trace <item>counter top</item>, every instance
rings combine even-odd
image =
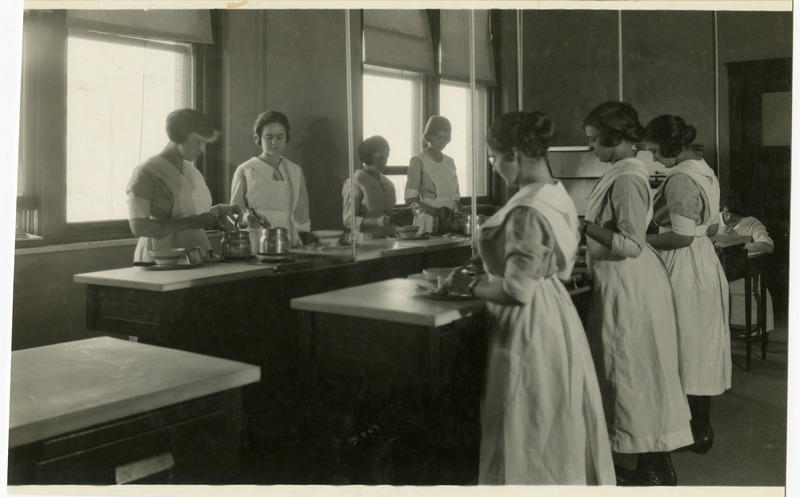
[[[105,337],[89,339],[15,351],[11,355],[10,392],[9,447],[19,446],[124,417],[145,412],[256,382],[260,379],[260,367],[192,353]]]
[[[383,320],[408,324],[435,327],[443,326],[467,316],[483,308],[484,304],[481,300],[467,300],[451,301],[431,300],[417,296],[415,292],[419,282],[412,279],[396,278],[388,280],[292,299],[290,304],[293,309]]]
[[[141,267],[129,267],[74,275],[73,280],[78,283],[165,292],[270,275],[276,273],[276,266],[258,263],[255,258],[252,263],[207,263],[195,268],[156,271]],[[470,245],[471,239],[467,237],[453,237],[433,236],[422,240],[402,240],[394,239],[372,240],[359,243],[356,248],[356,262],[393,256],[420,253]],[[292,253],[330,256],[335,257],[350,257],[353,251],[348,245],[323,249],[313,247],[294,249]]]

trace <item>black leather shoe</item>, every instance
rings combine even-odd
[[[636,470],[629,470],[615,466],[617,486],[677,486],[677,476],[668,453],[652,453],[650,454],[640,454],[639,460]]]

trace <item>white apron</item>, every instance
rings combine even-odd
[[[261,170],[253,169],[253,175],[249,178],[252,182],[247,185],[246,197],[249,204],[256,212],[266,217],[272,227],[279,227],[287,229],[289,240],[293,246],[301,240],[291,217],[294,204],[294,189],[289,175],[286,181],[276,181],[270,176],[263,174],[264,170],[272,173],[272,167]],[[256,253],[260,249],[261,228],[248,228],[253,249]]]
[[[506,306],[488,303],[487,307],[493,318],[493,325],[488,343],[487,378],[481,409],[482,430],[479,469],[479,484],[614,485],[615,476],[599,388],[583,328],[570,296],[556,276],[570,273],[578,240],[575,208],[562,185],[537,185],[522,188],[508,204],[485,223],[481,233],[488,235],[493,227],[502,226],[508,213],[515,207],[524,205],[534,208],[545,216],[556,239],[558,271],[545,279],[531,280],[535,287],[530,302],[522,306]],[[490,281],[499,281],[504,273],[504,254],[492,254],[497,250],[491,239],[481,235],[479,251],[487,266]]]
[[[153,164],[149,169],[168,186],[173,198],[172,214],[171,219],[178,219],[209,212],[212,206],[212,200],[210,192],[201,173],[197,170],[191,162],[183,161],[183,171],[181,172],[165,159],[158,156],[159,161]],[[150,249],[185,248],[200,247],[202,254],[206,255],[211,246],[204,229],[190,229],[176,232],[161,238],[140,237],[135,250],[134,261],[139,262],[149,262],[153,260],[149,253]]]
[[[427,160],[421,160],[423,167],[423,172],[429,176],[435,185],[436,191],[436,196],[421,195],[420,199],[425,203],[437,208],[446,207],[455,210],[458,199],[458,180],[454,170],[447,161],[437,163],[431,159]],[[413,224],[421,227],[420,233],[430,233],[434,232],[435,226],[435,220],[433,216],[424,213],[419,216],[415,216]]]
[[[685,392],[691,395],[718,395],[731,387],[731,352],[730,347],[728,285],[723,269],[711,241],[706,235],[708,227],[718,221],[719,211],[719,187],[713,172],[703,161],[686,161],[669,170],[667,178],[656,193],[656,199],[663,195],[663,191],[671,175],[681,173],[688,174],[701,189],[707,201],[710,212],[709,218],[695,228],[695,237],[690,246],[675,250],[659,251],[670,275],[674,292],[679,328],[680,359],[681,375]],[[672,231],[671,227],[660,226],[660,233]]]
[[[693,439],[689,423],[691,416],[679,374],[677,319],[669,276],[657,253],[646,243],[638,257],[626,257],[615,254],[591,237],[587,237],[587,263],[594,282],[587,320],[587,333],[600,383],[612,450],[623,453],[665,452],[691,444]],[[586,220],[595,221],[608,211],[608,191],[621,176],[628,174],[641,178],[649,194],[648,170],[639,159],[627,159],[613,164],[590,193]],[[652,216],[652,200],[642,221],[647,226]]]

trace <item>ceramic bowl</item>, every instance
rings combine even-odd
[[[443,277],[447,277],[455,268],[451,267],[435,267],[431,268],[423,269],[422,273],[426,280],[436,284],[439,276]]]
[[[396,228],[396,232],[400,238],[415,238],[418,234],[420,228],[417,226],[402,226]]]
[[[171,249],[149,250],[149,254],[158,265],[173,265],[178,264],[180,260],[186,256],[187,250],[183,248],[175,248]]]
[[[324,247],[332,247],[338,245],[345,231],[337,230],[320,230],[318,231],[313,231],[312,235],[316,237],[320,245]]]

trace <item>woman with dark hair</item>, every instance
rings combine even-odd
[[[768,254],[774,252],[774,243],[763,224],[754,217],[746,215],[747,211],[739,193],[731,190],[721,205],[722,209],[720,220],[720,232],[724,234],[744,236],[749,237],[749,241],[744,245],[750,256],[761,254]],[[740,279],[729,282],[730,300],[730,326],[746,327],[745,307],[745,279]],[[772,299],[768,289],[759,289],[759,278],[753,277],[751,305],[752,316],[757,316],[757,307],[760,297],[759,292],[766,291],[766,304],[765,315],[767,332],[774,330],[774,315]]]
[[[389,216],[396,203],[396,196],[394,184],[382,173],[386,167],[390,151],[389,143],[381,136],[376,135],[366,139],[359,145],[358,150],[360,160],[363,164],[362,168],[354,172],[353,181],[356,187],[352,192],[352,201],[355,205],[355,220],[351,223],[351,187],[349,179],[344,182],[342,193],[343,199],[343,219],[345,227],[350,228],[358,240],[363,240],[385,238],[393,234],[394,230]]]
[[[601,162],[610,164],[591,193],[583,226],[587,242],[587,263],[594,282],[587,322],[589,340],[598,372],[612,448],[615,452],[639,454],[636,471],[617,469],[618,484],[624,485],[676,485],[678,481],[668,452],[691,443],[690,416],[679,373],[677,324],[669,276],[657,253],[646,242],[646,231],[651,219],[653,205],[649,183],[649,172],[643,162],[635,157],[633,144],[639,141],[642,130],[636,110],[628,103],[609,101],[594,108],[582,123],[591,149]]]
[[[410,159],[404,195],[406,205],[411,206],[415,214],[414,225],[420,226],[420,233],[429,233],[443,231],[435,220],[440,219],[449,220],[459,204],[460,196],[456,168],[453,158],[443,154],[443,150],[451,140],[452,127],[449,120],[442,116],[432,116],[427,122],[423,135],[425,146],[423,151]]]
[[[261,147],[261,154],[248,160],[237,167],[233,177],[231,188],[231,203],[253,210],[268,221],[271,226],[287,228],[291,245],[302,244],[301,234],[310,233],[309,200],[304,176],[300,166],[281,155],[290,139],[290,127],[288,119],[283,113],[276,111],[265,111],[258,115],[253,128],[253,137],[256,145]],[[258,247],[261,224],[258,217],[249,212],[247,221],[253,247]]]
[[[200,171],[195,168],[193,161],[205,152],[206,145],[215,141],[220,135],[206,115],[196,110],[187,108],[171,112],[166,118],[166,131],[170,141],[162,151],[135,168],[127,187],[129,222],[132,233],[139,238],[134,257],[135,262],[152,262],[149,250],[200,247],[204,255],[212,248],[204,230],[218,228],[224,215],[242,212],[238,207],[229,205],[212,206],[211,194]]]
[[[680,116],[662,115],[652,120],[644,130],[644,142],[656,161],[665,165],[668,170],[666,178],[655,194],[653,219],[660,233],[647,235],[647,242],[659,251],[669,273],[674,291],[679,333],[679,355],[682,381],[692,414],[691,424],[694,441],[689,450],[702,454],[707,452],[713,444],[713,431],[710,424],[710,396],[721,394],[731,386],[731,357],[728,318],[728,282],[708,234],[714,234],[718,230],[720,189],[713,171],[704,160],[698,159],[692,147],[696,134],[695,127],[686,124]]]
[[[570,296],[559,278],[567,279],[571,273],[579,240],[577,210],[562,184],[553,179],[547,160],[547,149],[555,131],[554,123],[541,112],[512,112],[501,116],[491,125],[487,139],[491,164],[509,186],[520,188],[506,205],[483,224],[479,234],[478,251],[487,274],[475,279],[456,271],[445,280],[443,289],[472,294],[486,303],[494,322],[488,340],[487,378],[481,406],[482,433],[480,454],[479,479],[480,484],[613,485],[615,476],[599,388],[584,330]]]

